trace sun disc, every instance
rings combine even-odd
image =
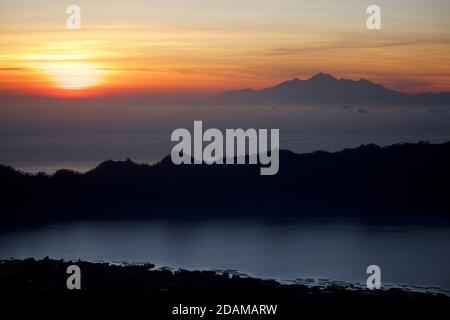
[[[101,82],[103,70],[94,63],[86,62],[50,62],[38,66],[37,68],[42,69],[49,77],[54,86],[64,89],[72,90],[83,89],[95,86]]]

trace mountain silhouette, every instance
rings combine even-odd
[[[405,104],[439,106],[450,106],[450,92],[436,93],[427,93],[415,95],[404,93],[390,89],[380,84],[376,84],[365,79],[361,79],[357,81],[345,79],[338,79],[329,74],[323,73],[319,73],[306,80],[293,79],[262,90],[244,89],[224,92],[217,95],[212,99],[215,103],[242,105],[333,105],[352,104],[375,105],[392,105]]]
[[[237,217],[250,216],[267,216],[280,218],[309,216],[349,216],[365,219],[384,217],[400,217],[405,223],[415,216],[434,217],[450,217],[450,203],[448,199],[448,182],[450,178],[450,142],[442,144],[402,144],[385,147],[367,145],[334,153],[322,152],[299,154],[288,151],[280,151],[280,170],[276,176],[260,176],[260,165],[174,165],[168,156],[155,165],[137,164],[131,161],[105,161],[94,169],[82,174],[67,170],[61,170],[52,175],[41,174],[33,175],[20,172],[10,167],[0,165],[0,190],[2,197],[0,204],[0,225],[20,223],[25,224],[59,220],[130,218],[213,216]]]

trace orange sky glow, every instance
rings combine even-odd
[[[2,91],[29,95],[70,96],[96,95],[114,93],[148,92],[153,93],[192,92],[208,94],[230,89],[253,87],[259,89],[296,77],[304,79],[322,71],[340,78],[358,79],[364,78],[401,91],[416,93],[428,91],[450,91],[450,21],[445,14],[450,8],[448,1],[409,1],[407,7],[381,0],[383,28],[377,31],[368,31],[365,25],[365,9],[369,2],[351,0],[330,4],[326,1],[307,2],[303,1],[198,1],[186,2],[174,1],[128,1],[124,3],[115,1],[109,6],[100,1],[78,1],[82,11],[82,29],[69,31],[64,23],[67,17],[65,5],[55,1],[13,1],[0,1],[0,86]]]

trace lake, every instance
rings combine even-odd
[[[383,285],[406,285],[410,287],[419,286],[425,289],[432,287],[450,290],[450,223],[403,225],[369,225],[346,221],[322,220],[271,221],[267,220],[205,220],[166,221],[160,220],[138,221],[80,222],[10,230],[0,230],[0,259],[11,258],[44,257],[115,262],[150,262],[159,267],[182,268],[192,270],[234,270],[257,277],[285,280],[305,279],[343,281],[365,283],[367,266],[374,264],[381,267]]]

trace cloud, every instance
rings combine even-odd
[[[13,71],[26,70],[25,68],[15,67],[0,67],[0,71]]]
[[[363,108],[359,108],[358,110],[357,108],[357,112],[360,114],[365,114],[369,112],[367,110]]]

